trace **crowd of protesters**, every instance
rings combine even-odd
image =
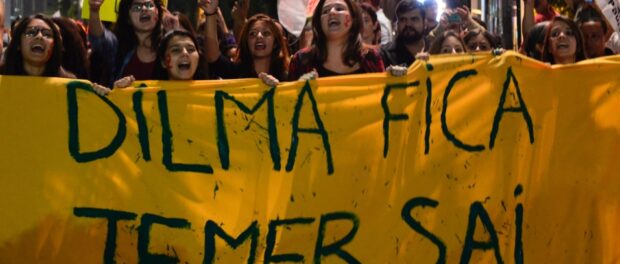
[[[381,8],[383,0],[320,0],[300,37],[289,34],[277,20],[265,14],[256,14],[247,18],[249,0],[241,6],[235,5],[233,30],[229,30],[218,6],[218,0],[197,0],[201,15],[197,24],[193,24],[184,14],[167,11],[160,0],[120,0],[116,23],[104,23],[100,18],[100,9],[105,0],[89,0],[89,19],[85,22],[62,17],[51,18],[41,14],[32,15],[12,22],[7,46],[2,55],[1,68],[2,74],[76,78],[91,80],[99,93],[104,94],[114,89],[131,86],[136,80],[195,80],[249,78],[259,78],[267,85],[274,86],[283,81],[361,73],[382,72],[401,77],[415,60],[426,60],[438,54],[458,54],[470,52],[502,52],[501,40],[486,29],[485,23],[473,15],[467,6],[453,6],[447,9],[437,18],[437,1],[400,0],[389,13],[394,15],[390,20]],[[524,41],[520,51],[527,56],[551,64],[571,64],[590,58],[612,55],[620,51],[620,36],[614,32],[598,8],[581,0],[570,1],[569,17],[560,15],[544,0],[525,0],[525,14],[523,22]],[[4,3],[0,0],[0,14],[4,14]],[[0,24],[4,26],[3,15]]]

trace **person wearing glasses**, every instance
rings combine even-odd
[[[195,80],[206,80],[208,77],[206,65],[206,59],[201,51],[198,47],[195,35],[189,32],[182,30],[172,30],[164,35],[158,50],[158,65],[156,71],[156,80],[186,81]],[[134,86],[135,80],[131,75],[116,81],[113,88],[125,88]],[[94,83],[93,88],[96,93],[100,95],[107,95],[113,90],[101,84]]]
[[[553,18],[548,27],[548,31],[545,39],[542,57],[542,61],[552,64],[569,64],[578,62],[587,58],[584,48],[584,43],[582,35],[576,23],[565,17],[561,16],[557,16]]]
[[[13,38],[6,50],[6,62],[3,70],[3,74],[10,75],[35,76],[75,78],[73,74],[64,70],[61,65],[62,63],[62,39],[58,30],[51,19],[41,14],[36,14],[25,18],[17,25],[13,32]]]
[[[89,34],[93,53],[98,53],[98,57],[105,58],[104,64],[112,69],[111,77],[107,84],[124,77],[132,76],[137,80],[146,80],[155,78],[157,51],[162,33],[162,23],[163,9],[161,0],[121,0],[119,5],[117,21],[113,33],[104,28],[99,15],[100,8],[105,0],[89,0],[90,7]]]

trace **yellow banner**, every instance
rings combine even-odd
[[[326,78],[314,81],[286,83],[272,89],[253,79],[185,82],[150,82],[135,85],[149,87],[113,91],[107,98],[95,95],[86,81],[0,76],[0,139],[2,176],[0,182],[0,263],[260,263],[283,262],[368,263],[616,263],[620,257],[620,163],[617,159],[620,146],[620,59],[612,58],[563,67],[551,67],[510,52],[502,56],[478,55],[433,58],[429,64],[415,63],[405,78],[389,77],[383,73]]]

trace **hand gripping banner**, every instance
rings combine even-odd
[[[416,62],[405,77],[390,77],[384,73],[344,76],[267,87],[255,79],[183,82],[136,82],[136,88],[113,91],[108,97],[98,97],[85,80],[0,76],[0,146],[2,150],[0,190],[0,263],[265,263],[288,262],[325,263],[616,263],[620,257],[620,165],[618,153],[620,149],[620,60],[614,57],[565,66],[549,66],[511,52],[498,57],[479,54],[433,58],[429,63]]]

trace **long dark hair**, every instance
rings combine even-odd
[[[489,43],[490,47],[489,46],[490,49],[499,48],[495,39],[497,39],[491,33],[483,29],[475,29],[473,30],[469,30],[465,35],[463,38],[463,42],[467,45],[470,40],[478,36],[478,35],[482,35]],[[475,52],[475,50],[468,50],[471,52]],[[466,48],[469,49],[469,47]]]
[[[464,52],[467,52],[467,47],[465,44],[463,40],[459,35],[459,34],[452,30],[448,30],[444,32],[433,41],[429,50],[429,53],[435,55],[441,54],[441,50],[444,42],[447,38],[452,37],[456,38],[461,44],[463,46]]]
[[[543,51],[541,59],[544,62],[548,62],[552,64],[556,63],[553,56],[548,46],[550,43],[551,32],[554,23],[559,21],[567,24],[574,33],[576,41],[575,62],[578,62],[587,59],[584,48],[584,42],[582,34],[576,23],[566,17],[562,16],[557,16],[552,19],[547,28],[547,32],[545,38]]]
[[[116,24],[114,28],[114,32],[117,37],[119,45],[116,60],[116,65],[121,65],[124,60],[126,55],[138,45],[139,45],[137,37],[134,32],[133,27],[130,22],[130,8],[135,0],[121,0],[118,9],[118,15]],[[154,3],[158,11],[158,22],[150,36],[151,44],[151,48],[155,51],[157,51],[161,37],[162,32],[161,25],[163,13],[162,0],[152,0]]]
[[[379,45],[381,41],[381,28],[378,22],[378,19],[376,11],[377,11],[373,6],[367,3],[363,3],[359,4],[359,6],[362,12],[364,12],[370,17],[372,21],[375,25],[375,29],[374,27],[373,32],[375,35],[372,45]]]
[[[352,66],[361,61],[363,55],[367,50],[369,48],[362,44],[361,38],[362,24],[362,15],[357,5],[350,0],[344,0],[348,7],[351,15],[352,23],[342,58],[345,65]],[[323,64],[327,59],[327,41],[325,33],[322,28],[321,23],[321,18],[322,10],[326,0],[320,0],[313,14],[312,21],[313,30],[314,34],[312,50],[316,65]]]
[[[194,72],[193,80],[204,80],[208,78],[208,67],[206,63],[206,59],[201,49],[199,48],[197,40],[195,36],[189,32],[177,30],[174,30],[169,32],[165,35],[161,41],[157,54],[156,77],[159,80],[169,80],[169,75],[167,70],[160,63],[165,60],[165,54],[169,44],[172,39],[176,36],[187,37],[191,39],[196,48],[199,55],[199,59],[197,68],[195,74]]]
[[[536,45],[540,44],[543,48],[546,37],[547,31],[548,31],[549,21],[544,21],[536,24],[530,30],[525,41],[525,43],[522,47],[522,52],[530,58],[539,59],[542,57],[542,53],[538,51]]]
[[[21,46],[22,42],[21,39],[28,26],[32,20],[37,19],[41,20],[48,25],[53,33],[53,38],[54,44],[52,48],[52,54],[45,66],[45,69],[42,76],[51,77],[60,77],[62,72],[61,68],[62,58],[62,53],[63,45],[61,36],[53,21],[43,14],[35,14],[22,19],[13,31],[13,37],[5,53],[6,59],[4,71],[4,74],[9,75],[28,75],[24,68],[23,57],[21,50]]]
[[[84,79],[88,79],[90,71],[89,72],[90,64],[88,58],[86,43],[80,32],[82,30],[79,25],[70,18],[62,17],[51,18],[59,27],[63,42],[62,64],[63,68],[75,74],[77,78]]]
[[[267,24],[274,37],[274,45],[270,61],[270,74],[279,79],[285,80],[287,77],[289,62],[289,54],[288,47],[282,32],[277,26],[275,21],[267,15],[263,14],[256,14],[248,19],[243,28],[240,36],[239,47],[237,55],[234,59],[234,62],[240,64],[246,72],[254,72],[254,67],[253,56],[249,48],[248,43],[249,33],[254,24],[261,21]]]

